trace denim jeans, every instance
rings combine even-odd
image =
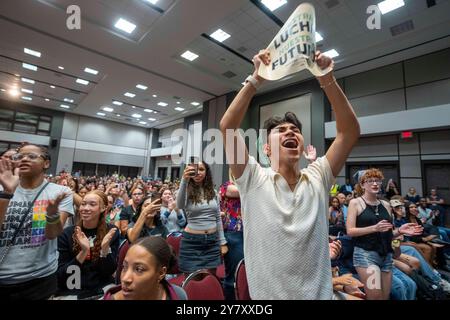
[[[235,273],[238,263],[244,258],[243,247],[243,232],[226,232],[224,233],[227,243],[228,249],[228,253],[224,257],[225,269],[224,288],[225,296],[227,300],[235,300],[234,287],[235,277]]]
[[[392,300],[416,300],[416,294],[417,286],[415,282],[407,275],[395,267],[392,270],[392,282],[391,291],[390,295]]]
[[[411,246],[407,246],[403,245],[400,248],[402,253],[412,256],[420,260],[420,271],[423,276],[427,278],[434,283],[438,285],[441,280],[441,279],[439,275],[427,262],[423,257],[421,253],[418,250]]]
[[[442,227],[438,227],[439,232],[442,240],[448,242],[450,242],[450,229],[448,228]]]

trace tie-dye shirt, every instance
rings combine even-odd
[[[228,181],[223,184],[220,188],[219,192],[220,200],[220,210],[226,214],[222,218],[224,232],[242,232],[242,226],[241,205],[240,198],[230,198],[226,197],[227,189],[229,185],[234,185],[234,182]]]

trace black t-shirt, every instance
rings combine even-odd
[[[132,222],[132,218],[135,216],[136,212],[133,207],[134,206],[130,205],[121,210],[120,216],[120,220],[127,220],[129,224],[130,223]]]
[[[107,254],[107,256],[94,261],[88,256],[82,265],[79,263],[73,250],[74,246],[73,237],[75,226],[65,228],[63,233],[58,238],[58,249],[59,253],[58,270],[58,275],[59,295],[84,295],[88,296],[98,294],[104,286],[113,282],[112,274],[116,271],[119,249],[119,232],[117,229],[110,243],[111,252]],[[74,274],[74,271],[69,267],[76,266],[80,268],[81,282],[81,289],[68,289],[67,284],[68,278]],[[91,245],[91,251],[94,244],[97,232],[97,229],[86,229],[82,228]],[[107,225],[107,231],[115,227],[111,225]]]

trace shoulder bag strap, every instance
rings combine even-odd
[[[32,210],[34,203],[38,198],[42,192],[47,186],[50,182],[46,182],[46,183],[39,191],[31,202],[27,210],[23,215],[19,225],[17,229],[15,229],[14,233],[11,239],[8,243],[6,247],[4,252],[0,258],[0,265],[4,260],[15,240],[27,217],[31,210]]]

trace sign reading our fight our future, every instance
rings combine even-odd
[[[310,3],[304,3],[299,5],[266,49],[270,52],[271,62],[268,66],[261,64],[258,70],[258,75],[267,80],[278,80],[285,77],[302,70],[307,69],[315,76],[322,76],[328,73],[332,68],[328,68],[323,70],[319,68],[315,62],[316,43],[315,38],[316,23],[315,18],[315,9]]]

